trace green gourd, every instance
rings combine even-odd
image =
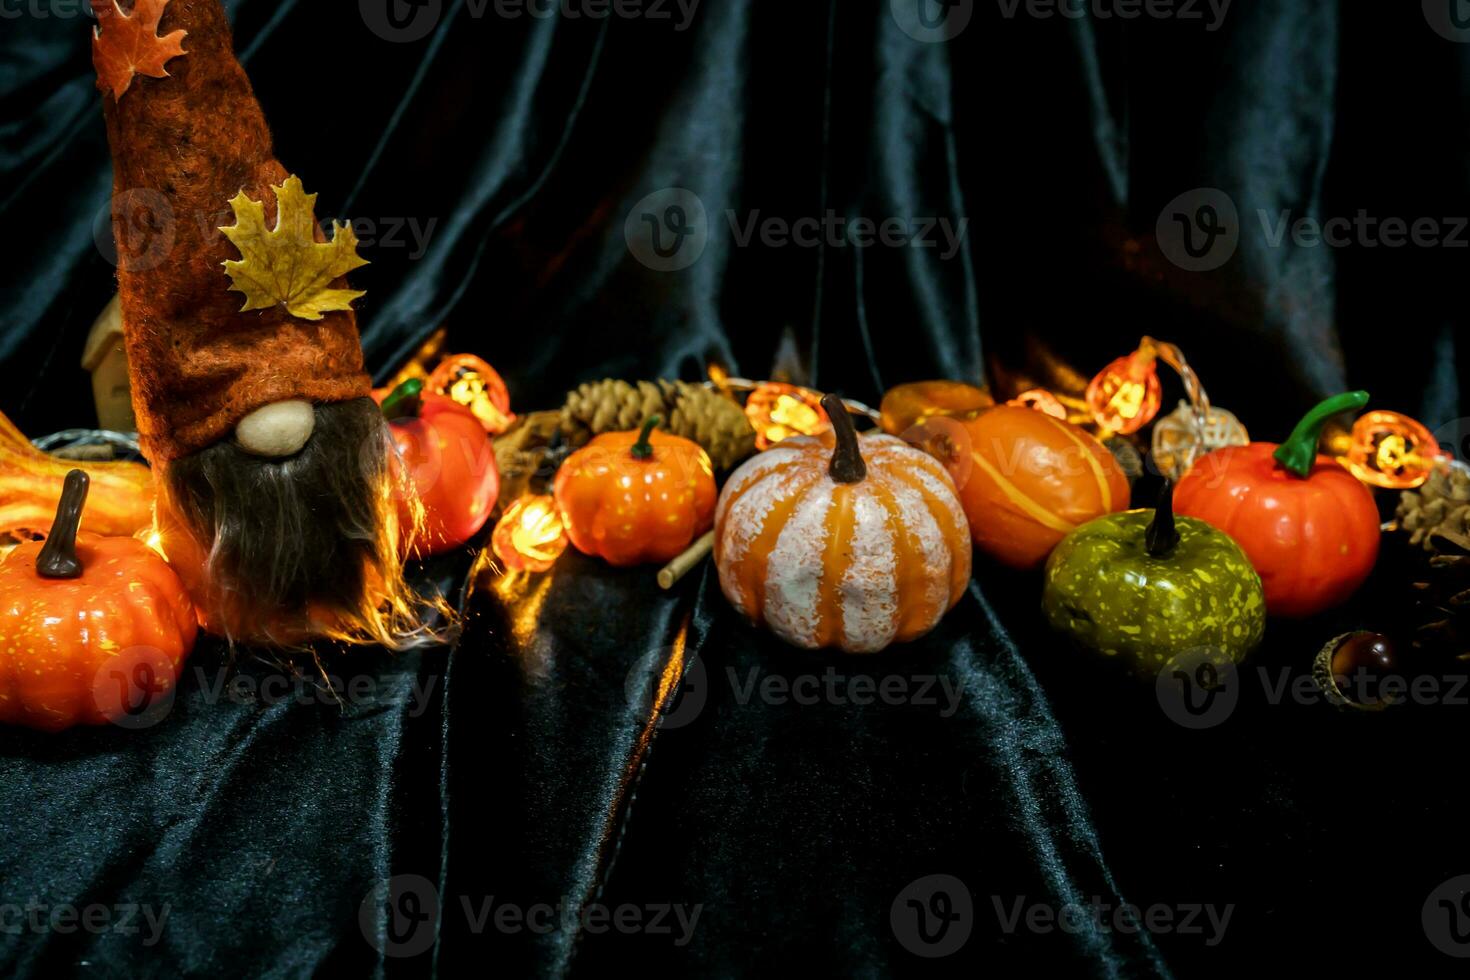
[[[1235,540],[1201,520],[1173,515],[1172,484],[1166,481],[1156,510],[1136,510],[1104,516],[1075,529],[1057,546],[1046,563],[1043,608],[1051,625],[1089,649],[1123,660],[1137,673],[1150,677],[1181,658],[1204,655],[1237,664],[1260,643],[1265,627],[1265,605],[1261,580]]]

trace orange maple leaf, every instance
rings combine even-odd
[[[186,53],[180,44],[187,31],[177,30],[164,37],[158,36],[157,29],[169,0],[136,0],[131,17],[124,13],[116,0],[90,0],[101,27],[94,28],[93,59],[98,76],[97,87],[103,91],[111,91],[115,99],[120,99],[130,86],[134,75],[141,74],[156,78],[169,77],[164,65],[172,58]]]

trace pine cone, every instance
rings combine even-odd
[[[585,383],[570,393],[562,410],[562,432],[572,445],[583,445],[595,434],[636,429],[652,414],[663,416],[662,429],[694,441],[705,449],[716,469],[727,470],[754,451],[756,437],[740,406],[719,393],[698,384],[668,380],[628,382],[614,379]]]
[[[1438,550],[1434,542],[1435,534],[1464,535],[1470,531],[1470,468],[1460,464],[1447,464],[1437,468],[1426,483],[1416,491],[1402,492],[1395,516],[1402,530],[1410,532],[1412,544],[1421,546],[1430,551]]]
[[[509,430],[494,439],[494,450],[501,483],[500,500],[506,503],[529,491],[533,480],[547,463],[548,455],[554,456],[551,446],[560,424],[561,413],[556,410],[529,413],[519,416]]]
[[[1470,660],[1470,537],[1456,532],[1435,531],[1431,536],[1432,547],[1437,553],[1430,559],[1425,581],[1414,584],[1419,593],[1418,612],[1421,623],[1414,644],[1419,649],[1451,659]]]
[[[756,435],[741,407],[720,393],[704,386],[680,381],[661,381],[669,411],[666,417],[668,430],[697,443],[705,449],[717,470],[728,470],[755,451]]]
[[[649,415],[667,413],[662,388],[651,382],[630,383],[610,378],[583,384],[569,394],[562,410],[562,430],[568,441],[577,446],[584,444],[594,435],[612,431],[624,431],[638,428]]]

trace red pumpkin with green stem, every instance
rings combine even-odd
[[[1378,557],[1381,520],[1371,491],[1333,460],[1316,452],[1323,425],[1335,414],[1364,407],[1370,396],[1360,390],[1327,399],[1307,414],[1283,445],[1259,442],[1217,450],[1199,459],[1179,483],[1174,496],[1177,512],[1204,520],[1236,539],[1262,578],[1268,613],[1283,617],[1306,617],[1340,604],[1363,584]]]
[[[484,527],[498,499],[499,479],[493,445],[480,421],[471,411],[448,398],[425,391],[421,379],[409,379],[382,398],[381,405],[394,440],[403,474],[413,483],[424,510],[423,533],[415,538],[412,554],[416,557],[448,551],[464,544]],[[400,500],[401,526],[414,527],[412,502]]]

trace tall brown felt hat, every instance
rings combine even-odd
[[[114,167],[113,221],[119,261],[119,285],[135,410],[144,452],[157,464],[189,455],[228,436],[244,415],[279,400],[341,401],[369,394],[355,316],[345,301],[304,310],[284,297],[294,286],[270,293],[272,276],[255,267],[254,291],[224,265],[248,260],[251,242],[225,235],[223,227],[247,228],[240,209],[264,208],[264,229],[279,232],[292,223],[297,232],[269,245],[278,264],[267,273],[293,267],[296,255],[327,247],[328,237],[314,221],[291,217],[277,229],[279,188],[286,187],[309,212],[311,201],[273,155],[272,138],[244,70],[235,57],[228,20],[217,0],[90,0],[98,18],[93,44]],[[359,266],[350,229],[334,228],[334,243],[351,257],[333,270]],[[334,275],[321,291],[351,301],[343,275]]]

